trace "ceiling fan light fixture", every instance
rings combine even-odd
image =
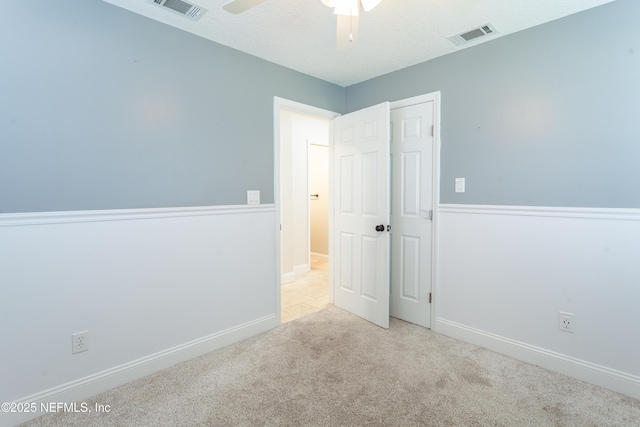
[[[334,0],[334,14],[339,15],[354,16],[358,16],[359,8],[360,4],[360,0]]]
[[[337,49],[342,50],[351,48],[356,44],[357,38],[360,7],[365,11],[370,11],[379,4],[381,0],[320,0],[324,5],[334,9],[334,13],[337,17]]]
[[[360,0],[361,3],[364,10],[368,12],[369,11],[376,7],[380,2],[382,0]]]

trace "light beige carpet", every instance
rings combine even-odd
[[[231,346],[216,351],[97,396],[87,402],[111,406],[109,414],[51,414],[30,422],[29,426],[640,426],[640,401],[545,370],[432,332],[426,329],[394,319],[389,330],[384,330],[330,305],[324,310]]]

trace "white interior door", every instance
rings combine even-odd
[[[392,215],[391,316],[430,328],[431,318],[431,307],[430,300],[432,269],[431,262],[432,234],[433,182],[434,112],[434,101],[396,109],[391,112],[392,128]]]
[[[389,328],[389,265],[390,235],[387,228],[390,223],[390,114],[389,103],[384,103],[355,112],[334,119],[333,176],[334,216],[333,260],[334,304],[384,328]]]

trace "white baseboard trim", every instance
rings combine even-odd
[[[312,255],[319,257],[327,258],[328,260],[328,254],[319,253],[315,252],[311,252],[311,256]]]
[[[282,285],[294,282],[296,277],[295,273],[293,272],[289,272],[282,275],[281,283]]]
[[[488,349],[544,368],[571,377],[615,391],[635,398],[640,399],[640,377],[618,371],[595,364],[496,335],[437,317],[433,330],[438,333],[483,347]]]
[[[54,402],[79,402],[101,393],[164,369],[274,328],[278,326],[278,317],[274,314],[219,332],[160,352],[95,374],[54,388],[19,399],[15,403],[35,403],[38,411],[34,413],[0,413],[0,426],[13,426],[45,414],[39,411],[41,403]]]
[[[303,264],[295,266],[294,267],[294,273],[296,276],[308,273],[310,270],[309,265],[307,264]]]

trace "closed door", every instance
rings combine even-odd
[[[392,126],[392,188],[391,285],[391,316],[430,328],[431,318],[431,305],[430,300],[432,269],[431,261],[432,241],[433,171],[434,126],[434,102],[432,101],[392,110],[391,114]]]
[[[334,119],[333,176],[334,213],[333,244],[334,304],[384,328],[389,328],[389,260],[390,241],[387,227],[390,223],[390,116],[389,103],[384,103]]]

